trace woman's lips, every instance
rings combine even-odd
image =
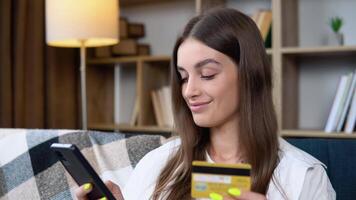
[[[205,109],[206,109],[208,105],[210,102],[204,102],[200,103],[195,103],[189,104],[190,110],[195,113],[201,112]]]

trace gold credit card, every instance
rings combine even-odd
[[[205,198],[209,199],[209,194],[213,192],[218,193],[222,195],[228,195],[227,192],[229,188],[233,187],[238,188],[244,190],[250,190],[251,182],[250,174],[251,170],[251,165],[247,164],[228,164],[210,163],[202,161],[193,161],[192,175],[192,179],[191,196],[194,198]]]

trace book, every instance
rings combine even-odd
[[[150,46],[147,44],[138,44],[138,55],[150,55]]]
[[[161,90],[163,95],[164,101],[164,105],[163,103],[165,114],[166,118],[167,117],[165,121],[167,126],[172,127],[173,127],[174,120],[173,117],[172,101],[171,98],[171,87],[167,86],[163,86]]]
[[[135,38],[135,39],[144,37],[145,36],[145,32],[144,25],[141,23],[128,23],[128,37],[131,38]]]
[[[264,42],[265,46],[265,48],[271,48],[272,46],[272,24],[271,26],[268,33],[266,38]]]
[[[171,88],[168,86],[164,86],[160,88],[152,91],[151,92],[151,97],[153,105],[155,115],[158,126],[171,127],[173,127],[173,114],[172,110],[171,93]]]
[[[100,58],[106,58],[111,57],[111,48],[110,46],[106,46],[104,47],[99,47],[95,48],[95,57]]]
[[[137,41],[133,39],[122,39],[120,42],[112,47],[112,53],[116,55],[127,55],[125,56],[133,55],[137,55],[138,52]]]
[[[133,126],[137,124],[139,109],[139,102],[137,98],[136,98],[133,111],[132,114],[130,122],[130,126],[131,125]]]
[[[167,110],[167,105],[166,105],[167,103],[165,99],[163,88],[159,88],[157,92],[160,104],[160,106],[162,113],[163,122],[164,126],[169,126],[169,121],[168,117],[169,118]]]
[[[113,46],[112,47],[112,54],[121,56],[125,56],[144,55],[149,55],[150,53],[150,46],[147,44],[138,44],[138,42],[136,40],[132,39],[122,39],[119,43]]]
[[[266,48],[271,48],[272,46],[272,14],[271,10],[258,10],[258,11],[254,13],[251,17],[260,31],[261,36],[264,42]]]
[[[352,73],[348,75],[348,79],[345,94],[345,101],[343,102],[341,114],[336,128],[336,132],[340,132],[341,131],[343,126],[345,123],[346,115],[351,105],[351,101],[353,94],[354,89],[356,84],[356,74],[354,73]]]
[[[332,105],[331,109],[324,131],[328,133],[335,131],[337,122],[337,115],[339,111],[343,95],[346,88],[347,80],[347,76],[345,75],[343,75],[340,79],[335,97]]]
[[[163,117],[162,114],[161,103],[160,103],[158,95],[156,90],[152,90],[154,91],[151,91],[151,97],[154,110],[155,118],[158,126],[159,126],[163,127],[164,125]]]
[[[123,39],[129,38],[128,37],[128,22],[126,18],[120,18],[119,27],[120,38]]]
[[[354,86],[353,90],[352,101],[349,112],[347,118],[345,126],[344,132],[349,134],[353,132],[355,128],[356,118],[356,89]]]
[[[258,27],[260,31],[263,41],[266,41],[268,34],[271,28],[272,20],[272,11],[270,10],[262,10],[260,14],[258,15],[257,24]]]

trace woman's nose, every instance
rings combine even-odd
[[[183,94],[187,99],[192,98],[200,95],[201,94],[201,90],[199,89],[199,85],[198,81],[195,80],[191,78],[189,78],[187,82],[183,88]]]

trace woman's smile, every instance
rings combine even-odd
[[[209,101],[205,102],[199,102],[189,103],[189,107],[192,112],[194,113],[198,113],[202,112],[207,109],[209,105],[211,102],[212,101]]]

